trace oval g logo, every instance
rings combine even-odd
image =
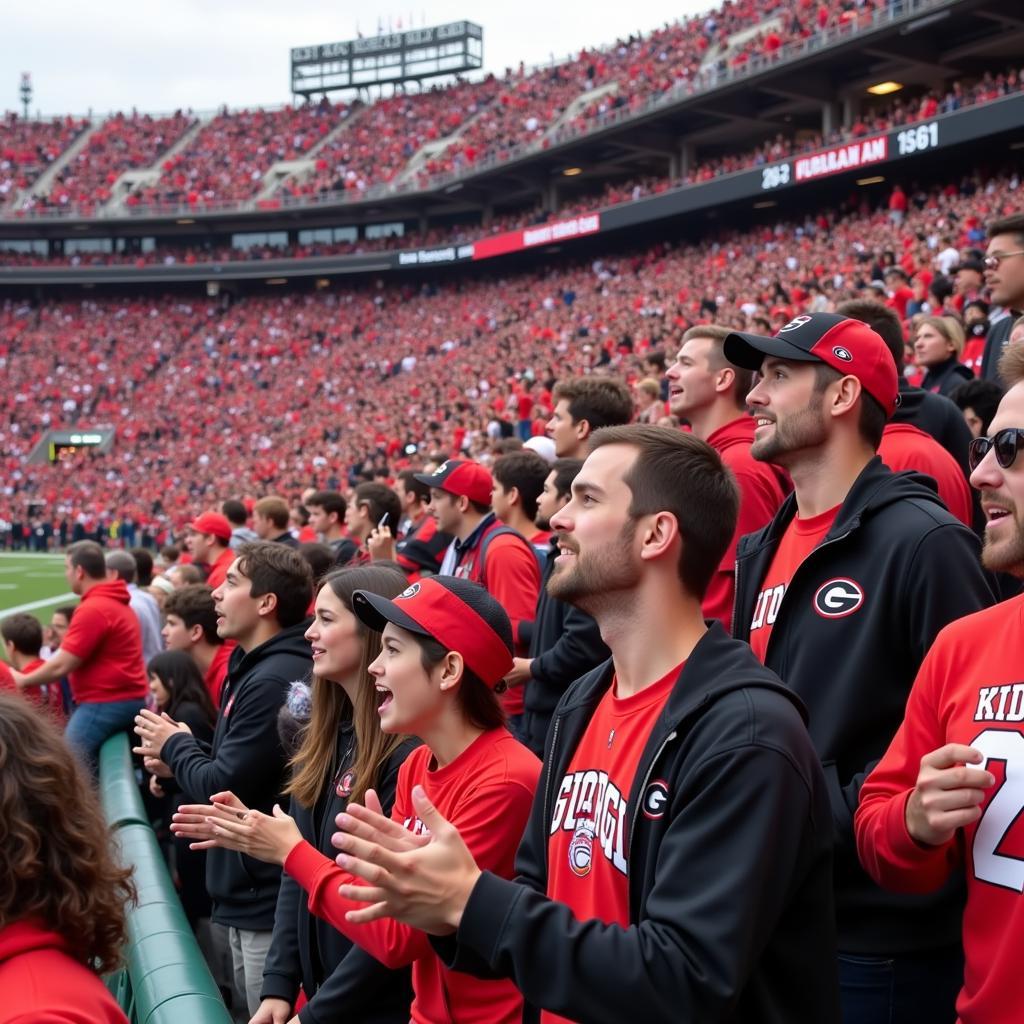
[[[669,794],[668,783],[664,780],[659,779],[651,782],[646,791],[643,800],[643,813],[649,820],[657,820],[663,817],[668,804]]]
[[[853,362],[853,357],[849,350],[841,346],[835,346],[832,351],[837,358],[845,362]]]
[[[836,578],[823,583],[815,593],[813,601],[815,611],[821,616],[827,618],[840,618],[855,613],[864,602],[864,593],[859,584],[849,578]]]

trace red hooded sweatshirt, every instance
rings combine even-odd
[[[60,935],[30,921],[20,921],[3,928],[0,934],[0,1024],[127,1024],[128,1019],[98,976],[70,955],[67,944]]]
[[[130,594],[124,581],[119,579],[95,584],[83,595],[60,648],[82,660],[82,664],[68,676],[75,703],[103,703],[138,699],[144,700],[149,688],[143,656],[139,621],[130,607]]]

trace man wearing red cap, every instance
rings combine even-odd
[[[835,887],[844,1024],[951,1022],[963,967],[960,940],[961,892],[955,885],[921,898],[883,892],[859,866],[852,823],[861,785],[897,730],[915,673],[937,633],[951,621],[992,604],[992,595],[978,564],[978,538],[943,507],[933,487],[913,474],[893,474],[876,455],[883,430],[897,403],[897,369],[884,339],[862,322],[830,313],[797,316],[772,337],[733,332],[724,340],[726,358],[740,367],[760,370],[762,376],[747,398],[756,422],[752,456],[788,469],[795,489],[769,525],[741,540],[737,551],[735,635],[749,641],[757,657],[780,676],[808,705],[811,737],[825,768],[836,834]]]
[[[454,536],[440,569],[441,575],[453,575],[480,583],[503,606],[511,621],[517,655],[526,655],[527,647],[519,633],[521,623],[533,620],[540,588],[540,568],[532,547],[520,534],[499,522],[491,508],[493,485],[491,474],[485,467],[468,460],[448,460],[432,474],[417,474],[416,479],[431,488],[431,509],[439,531]],[[518,734],[524,709],[522,687],[513,687],[504,694],[503,704],[513,732]]]
[[[228,570],[236,555],[230,547],[233,527],[227,517],[217,512],[204,512],[186,527],[186,535],[185,542],[194,562],[204,568],[208,573],[206,582],[212,590],[223,584]]]

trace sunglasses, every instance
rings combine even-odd
[[[975,470],[991,449],[995,449],[997,464],[1007,470],[1013,465],[1018,453],[1024,445],[1024,428],[1006,428],[989,437],[981,437],[971,440],[968,451],[968,460],[971,471]]]

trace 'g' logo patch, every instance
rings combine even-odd
[[[815,593],[813,601],[815,611],[822,617],[832,619],[845,617],[859,610],[864,601],[864,592],[859,584],[849,578],[836,578],[823,583]]]
[[[644,795],[642,803],[644,816],[651,820],[657,820],[663,817],[668,804],[669,794],[668,783],[664,780],[659,779],[650,783]]]

